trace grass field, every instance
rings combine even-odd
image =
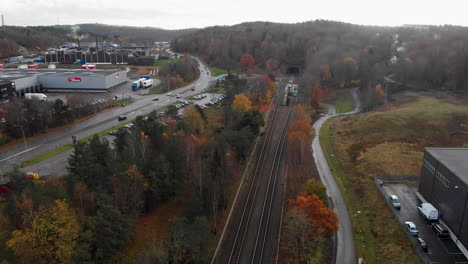
[[[322,128],[320,138],[323,149],[336,179],[346,201],[351,217],[355,238],[358,257],[364,257],[367,263],[421,263],[414,250],[407,250],[412,247],[406,235],[394,218],[391,211],[373,182],[373,175],[382,173],[419,175],[424,147],[434,146],[455,147],[468,146],[468,124],[464,123],[468,121],[468,107],[451,100],[411,95],[406,101],[360,115],[337,118],[327,122]],[[363,238],[365,247],[361,243],[361,234]],[[355,213],[361,211],[360,215]]]
[[[225,74],[229,73],[228,72],[227,70],[219,68],[213,66],[209,66],[209,68],[213,76],[219,76]]]
[[[336,93],[336,96],[324,102],[334,105],[337,113],[344,113],[348,112],[353,111],[355,106],[354,104],[354,100],[350,90],[346,90],[341,90]]]
[[[180,61],[180,58],[176,58],[178,59],[162,60],[157,60],[155,64],[155,66],[161,67],[164,66],[170,62],[174,63]]]

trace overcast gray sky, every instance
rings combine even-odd
[[[468,17],[465,13],[467,4],[465,0],[394,0],[390,1],[368,0],[275,0],[233,0],[229,1],[217,0],[125,0],[12,0],[0,0],[0,13],[5,15],[5,24],[22,26],[39,25],[94,23],[135,26],[147,26],[174,29],[220,25],[231,25],[251,21],[267,21],[293,23],[319,19],[335,20],[357,24],[372,25],[396,26],[404,24],[428,24],[439,25],[448,24],[468,26]]]

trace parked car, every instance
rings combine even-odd
[[[417,238],[417,242],[418,242],[421,248],[424,252],[427,252],[428,250],[428,246],[426,242],[421,238],[419,238],[421,237]]]
[[[419,232],[416,226],[413,222],[409,221],[406,221],[405,224],[407,228],[407,229],[413,237],[414,236],[418,236]]]
[[[166,95],[168,96],[172,96],[172,92],[168,92]]]
[[[191,91],[195,91],[195,88],[191,88]]]
[[[400,201],[396,195],[390,195],[389,197],[390,201],[395,208],[399,210],[401,208]]]
[[[121,121],[125,120],[128,118],[126,116],[120,115],[119,117],[118,115],[118,120]]]
[[[114,136],[118,134],[118,130],[113,130],[107,133],[110,135],[113,135]]]
[[[130,129],[135,125],[132,123],[129,124],[125,125],[125,128]]]
[[[152,99],[154,101],[158,101],[159,99],[160,98],[156,97]]]
[[[434,223],[431,224],[431,228],[435,233],[438,237],[448,237],[449,235],[448,231],[442,224],[434,222]]]
[[[208,101],[208,102],[204,104],[207,106],[215,105],[214,104],[214,102],[210,101]]]
[[[181,98],[181,96],[182,95],[178,94],[177,93],[176,98]]]

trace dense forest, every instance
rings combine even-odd
[[[272,72],[279,71],[293,73],[299,70],[303,75],[303,84],[311,88],[316,81],[321,81],[323,90],[360,86],[364,110],[372,108],[379,101],[379,97],[385,96],[396,89],[430,89],[468,91],[468,37],[468,28],[452,26],[426,26],[386,27],[364,26],[318,20],[303,23],[289,24],[262,22],[245,23],[233,26],[219,26],[207,28],[183,35],[175,39],[173,46],[176,51],[198,54],[210,63],[229,70],[236,68],[240,57],[246,53],[252,55],[257,66]],[[385,82],[387,75],[392,85],[386,86]]]
[[[81,24],[79,25],[39,26],[30,27],[8,26],[0,28],[0,58],[11,56],[18,55],[26,50],[34,52],[39,52],[51,47],[57,46],[67,42],[77,42],[77,40],[88,42],[94,42],[97,36],[99,41],[104,41],[112,43],[116,43],[123,46],[133,43],[151,46],[156,41],[168,41],[182,34],[192,32],[194,29],[176,30],[167,30],[149,27],[138,27],[116,26],[100,24]]]
[[[9,173],[9,192],[0,196],[0,255],[13,263],[111,263],[122,258],[121,251],[132,239],[138,218],[149,213],[159,206],[177,197],[182,198],[184,210],[182,214],[172,219],[164,242],[153,250],[138,255],[138,263],[206,263],[210,257],[209,251],[212,246],[214,236],[219,232],[219,222],[228,206],[228,194],[255,139],[264,125],[264,116],[242,92],[252,85],[245,80],[226,81],[225,87],[229,90],[225,103],[206,112],[194,106],[186,107],[182,119],[175,108],[170,108],[164,116],[153,112],[148,118],[138,117],[132,129],[120,129],[113,142],[96,136],[89,141],[76,144],[68,162],[68,175],[64,177],[51,177],[40,181],[17,171]],[[273,83],[266,77],[258,77],[268,83]]]

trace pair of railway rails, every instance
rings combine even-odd
[[[293,105],[297,102],[297,98],[291,98],[285,107],[280,101],[284,97],[280,95],[274,98],[271,114],[267,122],[266,131],[257,161],[248,180],[248,185],[243,200],[239,202],[237,219],[230,223],[230,233],[222,243],[221,251],[218,256],[214,256],[212,263],[242,264],[247,263],[277,263],[278,242],[281,223],[277,218],[281,218],[284,198],[278,196],[285,190],[282,182],[282,161],[284,149],[286,142],[287,130]],[[287,87],[282,93],[287,96]]]

